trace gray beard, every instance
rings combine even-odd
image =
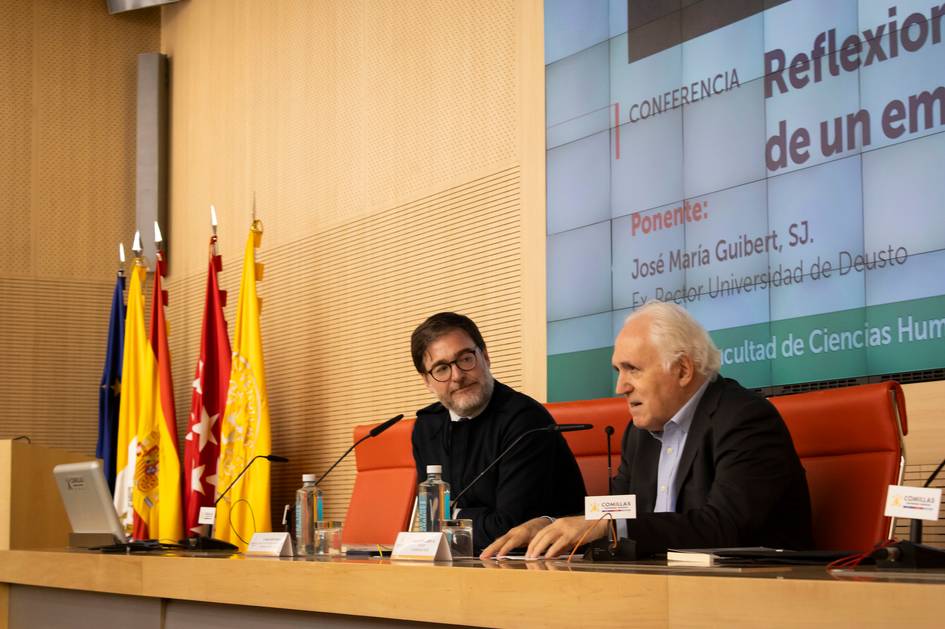
[[[475,417],[484,411],[492,397],[494,390],[495,379],[489,374],[485,382],[483,383],[481,399],[472,407],[464,407],[460,408],[452,407],[447,407],[452,411],[458,415],[464,417]]]

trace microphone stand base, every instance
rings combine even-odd
[[[238,552],[238,547],[228,542],[221,540],[204,536],[198,537],[189,537],[181,540],[181,544],[188,550],[197,551],[225,551]]]
[[[615,545],[608,540],[603,540],[593,543],[589,549],[585,552],[584,559],[593,562],[635,561],[652,555],[643,552],[638,548],[635,540],[625,539],[620,539]]]
[[[945,550],[921,544],[917,544],[909,541],[902,541],[874,552],[872,556],[875,560],[878,568],[883,569],[901,570],[930,569],[940,569],[945,568]]]

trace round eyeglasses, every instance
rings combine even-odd
[[[468,350],[452,361],[440,363],[427,372],[433,379],[439,382],[447,382],[450,378],[452,374],[452,365],[456,365],[461,371],[470,371],[476,367],[477,363],[477,355],[475,350]]]

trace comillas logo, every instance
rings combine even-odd
[[[625,500],[623,501],[603,501],[599,506],[604,513],[609,513],[633,508],[632,502]],[[597,511],[597,505],[595,505],[594,511]]]

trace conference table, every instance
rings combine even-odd
[[[865,568],[829,572],[822,566],[677,567],[662,561],[615,564],[562,561],[484,561],[473,559],[438,564],[367,558],[279,558],[207,553],[109,554],[78,550],[0,550],[0,627],[133,627],[137,629],[189,627],[327,626],[332,627],[437,624],[508,627],[555,626],[719,627],[732,625],[777,627],[820,626],[945,626],[945,572],[888,572]]]

